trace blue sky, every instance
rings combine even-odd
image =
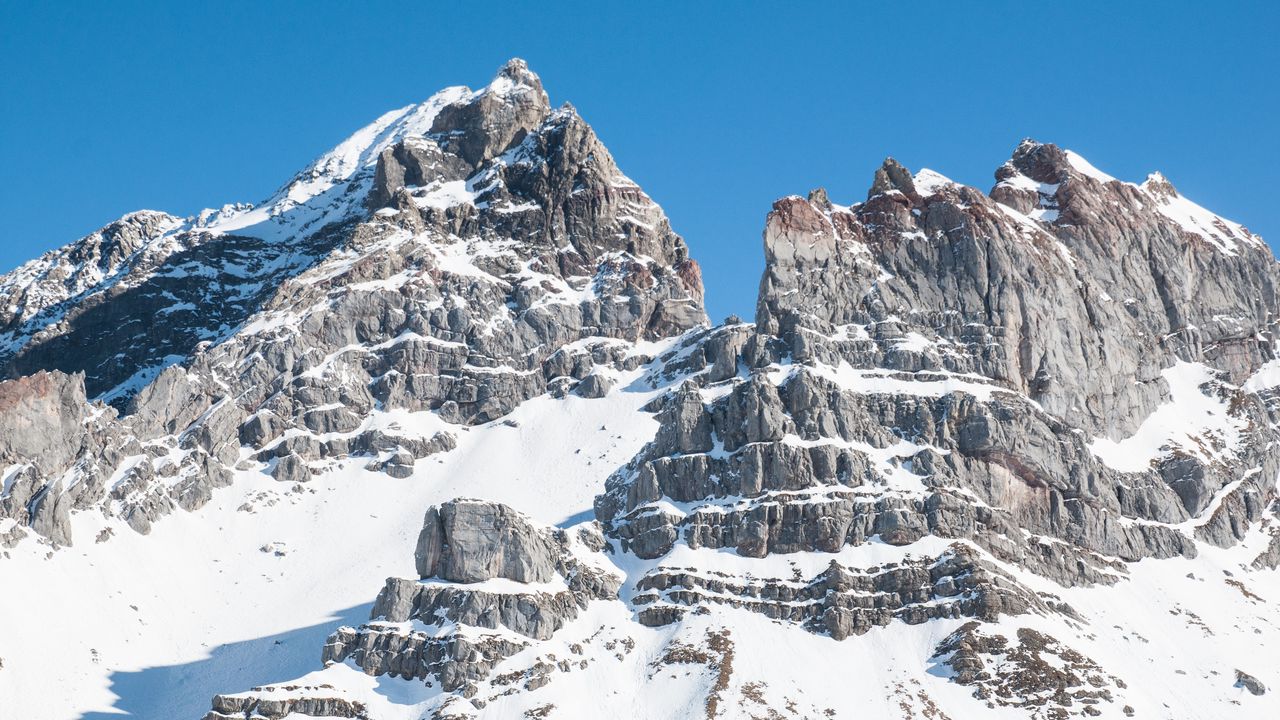
[[[0,15],[0,272],[85,234],[126,212],[146,207],[183,215],[228,202],[261,200],[319,153],[387,110],[424,99],[447,84],[483,85],[507,58],[520,55],[541,75],[554,103],[570,100],[601,135],[625,171],[661,203],[704,267],[710,315],[752,315],[761,261],[760,231],[773,199],[823,185],[838,203],[862,199],[884,155],[988,189],[995,170],[1026,135],[1072,148],[1117,178],[1139,180],[1158,168],[1187,196],[1275,241],[1280,240],[1280,206],[1274,198],[1280,136],[1275,129],[1280,100],[1280,45],[1274,38],[1280,14],[1273,3],[1030,3],[1004,3],[727,4],[491,3],[2,3]]]

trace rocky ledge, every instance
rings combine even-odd
[[[419,579],[389,578],[374,604],[372,622],[355,629],[343,628],[330,637],[323,654],[324,663],[351,661],[368,673],[437,682],[447,692],[474,693],[467,686],[488,676],[494,665],[528,645],[530,640],[547,640],[593,600],[615,600],[622,578],[602,554],[604,539],[597,528],[587,525],[570,531],[540,526],[505,505],[475,500],[454,500],[428,510],[415,555]]]

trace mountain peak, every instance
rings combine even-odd
[[[635,317],[597,318],[592,326],[628,337],[653,337],[703,321],[700,279],[683,243],[656,204],[622,174],[587,123],[571,110],[552,111],[540,80],[521,59],[507,62],[484,88],[449,87],[419,103],[386,113],[315,160],[264,202],[203,212],[186,220],[149,212],[131,213],[81,241],[0,278],[11,299],[0,310],[0,370],[23,374],[44,368],[84,372],[89,395],[127,408],[129,397],[157,379],[165,367],[188,361],[203,343],[220,344],[292,281],[334,252],[358,253],[358,238],[372,234],[371,223],[445,243],[479,233],[518,237],[551,281],[522,291],[513,308],[545,295],[530,317],[580,294],[582,283],[645,283],[636,292],[659,286],[669,297],[655,297]],[[126,339],[113,323],[135,315],[136,333]],[[623,263],[622,253],[651,265]],[[603,258],[614,258],[617,266],[597,267]]]
[[[1102,183],[1115,182],[1116,178],[1099,170],[1078,153],[1051,143],[1043,143],[1026,137],[1019,143],[1010,159],[996,171],[996,181],[1007,181],[1018,174],[1040,183],[1057,184],[1071,178],[1087,178]]]
[[[1177,190],[1167,178],[1160,171],[1154,171],[1149,174],[1140,187],[1157,198],[1166,199],[1178,196]]]
[[[513,59],[500,69],[492,82],[483,89],[460,98],[442,108],[432,122],[430,133],[439,137],[439,143],[442,148],[459,156],[474,167],[505,150],[543,122],[550,113],[550,102],[538,76],[528,69],[523,60]]]
[[[520,58],[512,58],[499,69],[493,80],[483,91],[501,95],[509,93],[521,92],[527,89],[545,95],[540,77],[530,69],[526,61]]]
[[[872,185],[867,194],[868,200],[876,196],[897,191],[910,198],[918,198],[911,172],[892,157],[886,157],[881,166],[876,171]]]
[[[1053,184],[1061,182],[1070,167],[1070,162],[1065,152],[1056,145],[1038,142],[1027,137],[1019,143],[1010,159],[996,171],[996,180],[1003,182],[1019,174],[1040,183]]]

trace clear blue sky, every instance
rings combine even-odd
[[[981,3],[685,4],[556,3],[546,10],[529,4],[419,2],[407,3],[218,2],[214,3],[0,3],[0,271],[77,238],[130,210],[148,207],[183,215],[228,202],[261,200],[315,156],[387,110],[421,100],[448,84],[482,85],[507,58],[521,55],[541,75],[554,103],[571,100],[604,139],[625,171],[662,204],[703,265],[711,317],[753,314],[763,218],[775,198],[824,185],[839,203],[861,199],[884,155],[988,189],[994,172],[1024,135],[1070,147],[1110,174],[1135,181],[1160,168],[1183,194],[1271,239],[1280,241],[1280,205],[1275,201],[1280,99],[1280,13],[1273,3]]]

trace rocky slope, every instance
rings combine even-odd
[[[20,377],[8,392],[55,392],[81,399],[63,404],[57,422],[69,430],[51,438],[22,413],[5,414],[5,434],[10,436],[4,516],[37,530],[55,545],[71,545],[68,510],[98,509],[143,533],[175,507],[196,510],[239,469],[263,463],[277,480],[298,483],[348,457],[367,457],[371,469],[407,475],[417,460],[455,444],[447,426],[488,422],[545,392],[606,393],[617,370],[640,362],[627,354],[634,343],[672,336],[703,322],[700,272],[656,205],[620,172],[588,126],[568,107],[553,111],[537,77],[515,60],[480,92],[453,89],[362,131],[304,172],[263,209],[218,213],[218,219],[156,224],[162,235],[131,234],[137,214],[13,273],[3,283],[18,286],[9,372],[48,371],[38,388]],[[431,410],[442,430],[416,437],[386,431],[372,413]],[[83,402],[84,396],[125,404],[122,414]],[[313,207],[329,195],[331,207]]]
[[[552,109],[537,77],[515,60],[481,91],[456,88],[382,118],[307,168],[269,201],[184,219],[140,212],[5,276],[4,366],[13,379],[0,383],[0,538],[7,548],[0,570],[24,587],[1,595],[0,688],[14,689],[27,716],[64,716],[107,707],[145,717],[267,718],[590,717],[788,717],[1265,717],[1277,711],[1277,670],[1254,650],[1280,638],[1276,481],[1279,267],[1262,239],[1183,198],[1163,176],[1126,184],[1057,147],[1025,140],[997,171],[989,193],[886,160],[863,201],[843,207],[819,191],[778,201],[764,224],[765,267],[755,321],[706,325],[698,268],[655,204],[627,179],[573,108]],[[90,594],[113,625],[53,612],[76,656],[50,671],[37,650],[47,629],[19,624],[56,597]],[[61,701],[29,690],[50,679],[82,690]]]

